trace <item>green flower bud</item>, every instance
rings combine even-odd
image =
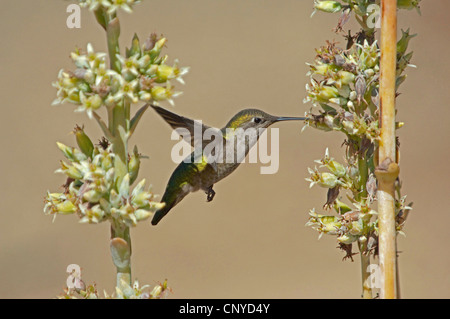
[[[350,244],[354,242],[358,239],[358,236],[354,236],[349,234],[344,234],[340,236],[336,239],[341,243],[346,244]]]
[[[86,155],[81,152],[77,149],[72,147],[69,147],[59,142],[57,142],[57,145],[58,147],[63,153],[66,158],[73,162],[79,162],[87,159]]]
[[[420,15],[420,11],[419,2],[422,0],[397,0],[397,7],[400,9],[404,9],[411,10],[415,8],[416,8]]]
[[[338,72],[337,75],[342,85],[347,85],[353,82],[355,78],[355,76],[353,73],[342,70]]]
[[[312,69],[314,74],[325,76],[328,74],[330,66],[328,64],[320,63],[319,64],[311,65],[311,69]]]
[[[159,83],[164,83],[167,81],[176,77],[176,69],[173,67],[163,64],[158,66],[156,74],[157,75],[156,82]]]
[[[75,134],[76,140],[78,145],[80,149],[84,154],[90,158],[92,158],[94,147],[93,143],[85,133],[84,128],[77,125],[74,129],[73,133]]]
[[[334,13],[340,11],[342,8],[342,4],[337,1],[320,1],[316,0],[314,4],[314,8],[321,11],[330,13]]]
[[[320,236],[323,234],[336,235],[342,225],[339,217],[335,216],[328,216],[322,215],[315,213],[313,209],[309,214],[311,216],[305,226],[310,226],[314,229],[320,232]]]
[[[144,209],[139,209],[137,210],[136,210],[134,214],[135,214],[137,221],[142,221],[148,219],[151,215],[152,214],[148,211]]]
[[[130,57],[138,54],[139,56],[141,53],[141,48],[139,39],[136,33],[135,33],[133,37],[130,49],[126,49],[126,57],[128,58]]]
[[[139,68],[144,69],[148,68],[151,62],[150,56],[148,55],[143,55],[137,62]]]
[[[346,120],[342,121],[342,124],[345,130],[350,134],[354,134],[354,123],[351,121]]]
[[[60,172],[65,174],[69,177],[75,179],[82,179],[83,177],[83,176],[82,172],[73,166],[71,165],[67,165],[64,161],[60,161],[61,165],[61,169],[56,170],[56,172]]]
[[[93,189],[88,191],[83,194],[83,199],[91,203],[98,203],[101,197],[102,197],[102,193],[95,189]]]
[[[319,90],[318,96],[319,100],[323,101],[324,102],[328,102],[331,98],[335,98],[339,97],[339,93],[337,88],[332,86],[322,86]]]
[[[145,72],[146,75],[151,76],[156,75],[157,69],[158,71],[158,65],[153,64],[148,68],[147,69]]]
[[[108,156],[105,156],[102,161],[101,166],[105,171],[109,171],[113,166],[113,156],[110,156],[113,154],[108,154]]]
[[[338,213],[343,215],[344,214],[347,212],[351,211],[351,208],[349,206],[338,199],[336,199],[334,204],[334,208],[336,211]]]
[[[65,200],[65,201],[57,205],[56,204],[56,209],[57,209],[59,214],[63,214],[63,215],[75,213],[77,209],[75,205],[70,201],[69,200]]]
[[[410,35],[409,30],[410,29],[406,30],[407,31],[402,30],[402,35],[401,39],[397,42],[397,56],[402,56],[406,51],[408,47],[410,39],[416,36],[417,34]]]
[[[162,38],[157,41],[156,42],[153,47],[149,52],[149,54],[152,60],[153,60],[157,57],[158,57],[161,51],[167,40],[166,38]]]
[[[118,191],[119,191],[119,195],[123,198],[128,198],[129,194],[130,186],[130,179],[129,174],[126,174],[123,178],[120,184]]]
[[[366,69],[364,72],[365,76],[368,78],[372,77],[375,73],[375,71],[374,70],[370,68],[371,69]]]
[[[325,172],[320,174],[320,180],[318,181],[318,185],[325,188],[333,188],[338,184],[338,180],[337,176],[331,173]]]
[[[332,173],[338,177],[342,177],[345,176],[346,172],[346,168],[341,164],[336,161],[332,160],[326,164],[326,166],[330,171]]]
[[[364,230],[364,226],[362,220],[360,219],[356,221],[352,221],[350,225],[349,230],[350,235],[352,235],[357,236],[362,234]]]
[[[348,100],[342,97],[338,97],[336,98],[330,98],[329,101],[330,103],[334,103],[334,104],[342,106],[347,104],[348,102]]]
[[[155,86],[151,88],[151,94],[154,100],[158,101],[161,100],[165,100],[168,96],[168,94],[167,89],[161,86]]]
[[[128,165],[128,171],[130,175],[130,184],[133,184],[136,179],[137,178],[140,166],[140,154],[139,154],[136,146],[135,145],[133,153],[129,160]]]

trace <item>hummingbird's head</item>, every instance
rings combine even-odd
[[[307,118],[301,117],[282,117],[274,116],[257,109],[244,109],[236,114],[227,124],[225,127],[235,129],[240,128],[244,129],[253,128],[257,129],[261,128],[264,129],[268,127],[274,123],[281,121],[292,120],[304,120]]]

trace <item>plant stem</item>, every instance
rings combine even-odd
[[[368,165],[367,161],[368,159],[364,155],[358,155],[358,165],[360,180],[360,189],[361,189],[360,193],[356,196],[358,201],[365,201],[367,197],[367,183],[369,174],[368,171]]]
[[[368,272],[368,269],[370,265],[370,255],[368,254],[364,254],[364,245],[359,242],[358,241],[358,246],[360,253],[361,266],[362,284],[362,288],[363,290],[362,295],[363,299],[372,299],[372,289],[369,283],[368,279],[370,276],[370,272]]]
[[[114,263],[116,267],[116,287],[123,291],[126,285],[131,286],[131,244],[130,231],[129,227],[122,223],[114,220],[111,225],[111,240],[110,245],[112,258]]]
[[[380,89],[380,131],[379,154],[379,165],[375,172],[379,183],[378,187],[379,245],[379,261],[381,273],[381,298],[387,299],[391,299],[395,298],[395,275],[396,253],[395,207],[395,189],[394,184],[399,172],[398,166],[395,162],[396,156],[395,117],[395,92],[396,72],[397,18],[396,14],[397,6],[397,0],[381,0],[381,7],[382,14],[381,19],[381,60]]]
[[[370,265],[370,255],[365,253],[365,244],[358,241],[358,246],[360,254],[361,265],[362,295],[363,299],[372,299],[372,289],[369,283],[368,279],[371,273],[367,271]],[[358,165],[360,180],[360,191],[355,198],[361,203],[366,201],[367,197],[367,183],[369,174],[368,171],[368,167],[367,159],[364,151],[364,154],[359,154],[357,158],[358,158]],[[361,149],[361,141],[359,149]]]
[[[127,145],[129,120],[130,122],[129,102],[125,100],[117,103],[112,109],[108,109],[108,126],[113,136],[112,143],[115,156],[114,161],[114,178],[117,189],[126,175],[128,173],[128,156]],[[116,287],[123,290],[125,284],[131,286],[132,279],[131,276],[131,245],[130,230],[128,226],[121,222],[113,220],[111,224],[111,251],[113,262],[116,267]],[[103,26],[101,17],[106,17],[104,23],[106,27],[107,43],[111,69],[120,72],[120,66],[117,59],[116,54],[120,54],[119,42],[120,28],[119,19],[115,16],[110,17],[105,14],[102,16],[97,14],[97,20]]]

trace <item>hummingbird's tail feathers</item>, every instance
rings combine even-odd
[[[173,188],[169,186],[171,184],[169,180],[169,184],[161,200],[161,202],[165,203],[164,207],[156,211],[152,219],[151,224],[156,226],[162,218],[176,205],[189,193],[184,191],[183,187],[177,187]]]
[[[169,212],[174,205],[168,205],[166,202],[166,205],[155,213],[151,222],[152,225],[157,225],[162,218]]]

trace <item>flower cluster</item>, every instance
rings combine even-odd
[[[305,103],[310,102],[315,106],[320,106],[322,110],[319,115],[313,115],[310,111],[308,125],[317,128],[327,131],[340,131],[350,136],[363,136],[373,141],[377,139],[379,134],[377,117],[376,117],[378,105],[378,87],[379,69],[378,62],[381,55],[375,40],[371,45],[367,40],[361,45],[356,43],[350,50],[344,50],[337,47],[335,43],[329,43],[317,50],[317,54],[314,64],[309,64],[310,70],[307,74],[310,78],[310,84],[306,84],[307,96],[304,100]]]
[[[342,49],[329,42],[318,50],[314,63],[308,64],[310,68],[308,74],[311,83],[306,86],[307,95],[303,102],[311,102],[313,106],[320,106],[322,109],[319,115],[309,114],[308,126],[314,127],[326,131],[340,131],[344,133],[350,138],[368,138],[373,144],[379,138],[378,123],[379,111],[379,69],[380,51],[374,35],[376,25],[368,23],[372,16],[379,16],[380,12],[374,11],[378,6],[369,0],[358,0],[324,1],[315,0],[314,6],[315,10],[333,13],[342,11],[336,31],[342,31],[342,27],[349,19],[352,12],[363,29],[354,35],[349,32],[345,37],[347,41],[347,49]],[[413,52],[407,52],[409,42],[415,35],[410,34],[409,29],[402,32],[402,36],[397,45],[397,61],[396,84],[397,90],[406,78],[405,70],[410,64]],[[419,9],[419,0],[398,0],[397,4],[400,9]]]
[[[334,13],[338,12],[342,10],[346,11],[347,10],[355,12],[357,19],[362,19],[372,12],[373,5],[375,5],[374,0],[343,0],[339,1],[329,0],[314,0],[314,14],[316,10],[329,13]],[[419,4],[421,0],[397,0],[397,7],[400,9],[405,9],[409,10],[416,9],[420,14],[420,8]]]
[[[337,215],[327,215],[317,214],[313,208],[309,213],[310,217],[306,225],[311,227],[320,233],[319,238],[324,234],[337,236],[338,242],[343,245],[350,245],[354,242],[358,241],[359,245],[365,248],[365,254],[375,248],[375,245],[367,245],[367,240],[377,234],[377,219],[372,217],[377,215],[376,211],[370,208],[371,200],[364,200],[358,201],[354,200],[365,190],[367,185],[361,185],[361,181],[358,172],[358,167],[352,163],[347,162],[345,166],[330,157],[327,149],[323,159],[315,161],[328,170],[325,172],[320,172],[316,167],[314,170],[308,169],[311,176],[306,180],[311,183],[310,187],[316,184],[323,187],[328,188],[327,202],[323,208],[333,208]],[[349,197],[352,208],[341,200],[339,196],[341,188],[353,192],[353,199]]]
[[[316,184],[322,187],[327,188],[333,188],[337,186],[343,187],[350,188],[351,183],[351,179],[348,175],[349,170],[340,163],[335,160],[329,156],[329,152],[327,147],[324,159],[314,161],[320,165],[320,167],[326,167],[328,170],[328,172],[319,172],[316,166],[314,169],[307,168],[310,174],[310,178],[305,179],[310,182],[310,188]]]
[[[336,235],[341,246],[351,257],[351,243],[358,241],[361,253],[376,252],[377,224],[376,212],[369,207],[376,200],[377,182],[374,176],[375,167],[378,165],[377,152],[380,130],[378,121],[380,104],[379,98],[380,52],[375,36],[375,24],[368,23],[375,5],[373,1],[363,0],[321,1],[315,0],[315,10],[333,13],[343,11],[335,31],[340,32],[343,26],[349,19],[352,12],[363,29],[354,35],[349,32],[346,37],[347,45],[345,49],[340,48],[333,42],[316,50],[317,54],[313,63],[309,64],[310,69],[307,75],[311,81],[306,86],[307,95],[303,102],[310,103],[314,106],[308,113],[307,126],[325,131],[337,131],[346,134],[346,150],[343,165],[330,157],[327,149],[325,157],[317,162],[321,167],[308,168],[310,187],[317,185],[328,189],[327,198],[324,209],[333,209],[337,212],[337,216],[321,215],[312,210],[307,225],[311,226],[322,234]],[[413,53],[407,51],[410,39],[416,35],[411,35],[408,28],[402,35],[397,44],[397,55],[396,86],[397,90],[406,77],[404,73],[406,67],[411,66],[410,62]],[[411,205],[405,203],[405,197],[400,196],[400,185],[399,181],[396,190],[399,198],[395,198],[397,231],[401,233]],[[398,7],[402,9],[419,9],[419,0],[398,0]],[[341,191],[350,192],[347,196],[351,203],[352,208],[342,202],[339,196]],[[402,127],[403,123],[397,122],[396,129]],[[318,114],[313,112],[314,108],[319,108]]]
[[[57,81],[52,84],[57,90],[57,97],[53,104],[69,102],[79,106],[75,111],[86,112],[89,117],[93,118],[93,113],[103,105],[110,108],[126,100],[132,103],[166,100],[173,105],[173,98],[177,96],[182,92],[175,92],[170,81],[175,79],[184,84],[182,76],[188,72],[187,67],[179,68],[177,59],[172,66],[166,64],[168,56],[159,56],[167,38],[159,38],[153,33],[141,47],[138,37],[134,36],[131,48],[127,51],[126,56],[116,55],[118,71],[108,68],[106,62],[106,53],[95,52],[91,44],[87,44],[87,52],[83,54],[79,48],[70,54],[76,68],[74,71],[60,70]]]
[[[165,299],[172,290],[167,285],[167,280],[163,283],[159,283],[152,288],[151,290],[149,285],[140,286],[139,282],[135,280],[131,287],[127,282],[122,282],[123,288],[121,289],[116,287],[116,292],[110,295],[105,290],[103,294],[105,299]],[[72,288],[65,288],[63,294],[57,297],[60,299],[76,299],[80,298],[87,299],[99,299],[101,297],[95,284],[86,286],[82,280],[80,280],[79,285]]]
[[[356,241],[365,248],[364,253],[376,252],[376,242],[372,242],[368,245],[367,240],[370,238],[376,239],[378,235],[378,229],[377,212],[370,207],[371,203],[376,200],[376,193],[377,187],[376,180],[372,174],[363,185],[358,165],[353,161],[353,157],[348,157],[344,165],[330,157],[328,149],[327,149],[323,158],[314,162],[320,164],[319,168],[315,167],[314,169],[308,168],[310,177],[306,179],[310,183],[310,187],[317,185],[328,189],[327,201],[323,208],[328,209],[334,209],[337,215],[327,215],[319,214],[313,209],[309,212],[310,217],[306,225],[311,227],[320,233],[319,238],[324,234],[337,236],[338,243],[345,245],[349,245]],[[396,205],[395,211],[396,215],[396,228],[398,233],[403,234],[402,230],[407,216],[411,208],[411,204],[406,204],[406,195],[395,201]],[[350,206],[343,202],[339,195],[341,190],[350,191],[353,196],[347,196],[351,203]],[[326,168],[326,171],[321,171],[320,168]]]
[[[131,14],[132,10],[132,6],[142,1],[139,0],[79,0],[80,6],[89,8],[89,10],[94,11],[100,8],[105,9],[108,14],[115,14],[119,8]]]
[[[99,223],[109,219],[115,220],[130,226],[135,226],[138,222],[146,219],[155,211],[165,204],[153,202],[154,196],[150,191],[145,191],[145,180],[140,181],[133,189],[130,188],[137,176],[135,161],[139,163],[139,155],[137,151],[130,157],[135,159],[129,161],[129,172],[118,184],[114,172],[114,154],[111,146],[105,139],[98,146],[94,146],[82,129],[78,127],[74,130],[79,148],[70,147],[60,143],[56,143],[70,163],[61,160],[61,168],[56,171],[65,174],[67,178],[63,192],[57,193],[48,192],[45,200],[44,213],[56,216],[56,214],[71,214],[76,213],[80,218],[80,223]]]

